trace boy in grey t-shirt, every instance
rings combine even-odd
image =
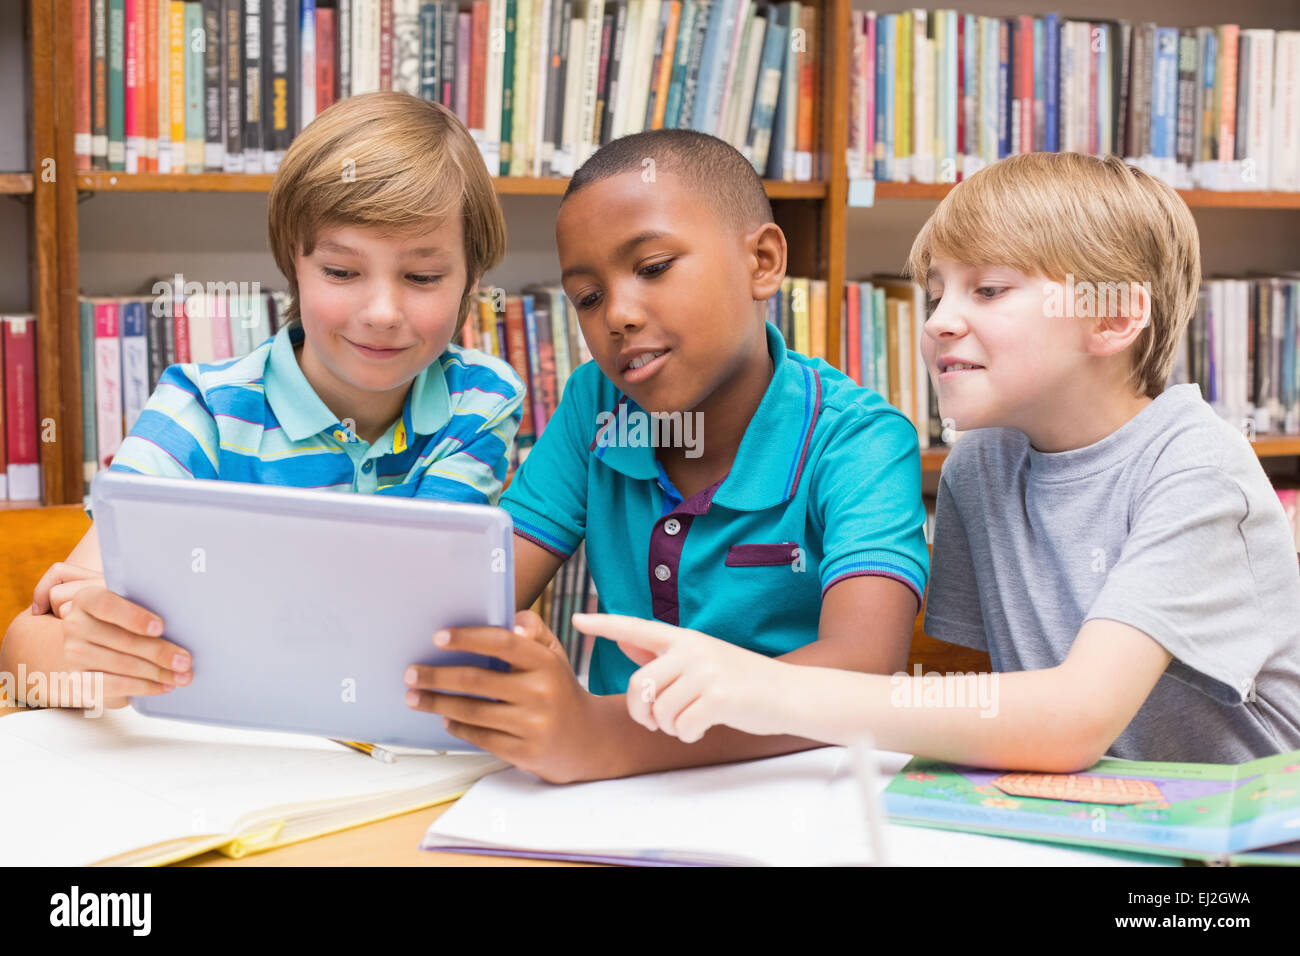
[[[1033,152],[997,162],[960,183],[946,196],[914,242],[907,269],[932,298],[921,347],[946,421],[964,433],[947,458],[940,480],[926,626],[939,639],[989,649],[994,675],[873,675],[785,664],[667,625],[599,615],[574,617],[580,630],[616,640],[645,665],[629,682],[628,709],[644,725],[693,741],[716,723],[759,734],[788,733],[845,744],[868,732],[878,747],[979,766],[1059,772],[1085,769],[1106,753],[1145,760],[1234,762],[1300,748],[1300,571],[1284,511],[1245,439],[1202,402],[1196,385],[1165,388],[1177,348],[1195,306],[1201,271],[1196,223],[1174,189],[1116,158]]]

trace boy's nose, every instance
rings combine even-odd
[[[401,323],[401,311],[396,297],[390,289],[381,286],[375,288],[362,314],[363,321],[376,328],[389,328]]]
[[[606,302],[605,317],[606,325],[611,332],[620,334],[641,328],[645,323],[645,316],[644,311],[639,305],[634,298],[626,296],[617,297],[609,295]]]
[[[936,339],[943,337],[961,335],[966,331],[966,323],[962,317],[960,307],[950,298],[941,299],[937,306],[931,310],[930,314],[923,324],[923,330],[926,335]]]

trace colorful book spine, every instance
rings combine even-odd
[[[98,446],[98,463],[101,468],[108,466],[121,443],[123,436],[121,373],[121,345],[119,335],[118,304],[111,300],[97,300],[95,304],[95,371],[96,427]]]
[[[38,501],[41,497],[41,479],[38,437],[40,426],[37,404],[35,339],[37,334],[35,317],[29,314],[3,316],[3,358],[4,402],[0,417],[5,432],[4,465],[8,499],[18,501]]]
[[[119,313],[121,324],[122,398],[125,433],[130,432],[149,398],[148,353],[146,322],[146,303],[139,299],[131,299],[119,302]]]

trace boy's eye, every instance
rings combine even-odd
[[[1002,287],[990,287],[986,286],[975,289],[976,294],[983,298],[990,299],[994,298],[998,295],[1006,290]]]
[[[579,309],[589,309],[595,305],[599,298],[599,293],[593,292],[580,297],[574,301],[575,307]]]
[[[930,293],[927,300],[927,308],[932,311],[940,303],[942,296],[942,291],[936,291]]]
[[[327,267],[323,267],[322,272],[326,277],[334,279],[346,279],[355,274],[349,270],[344,270]]]
[[[412,274],[408,278],[420,285],[432,285],[436,284],[443,278],[441,275],[427,274]]]
[[[659,275],[669,267],[674,260],[670,259],[647,266],[640,271],[642,276],[653,277]]]

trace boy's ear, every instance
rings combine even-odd
[[[786,274],[787,246],[783,231],[774,223],[769,222],[764,224],[746,236],[746,248],[751,266],[751,286],[752,298],[757,301],[765,301],[778,291]]]
[[[1096,299],[1097,311],[1089,341],[1089,350],[1092,355],[1105,356],[1116,354],[1129,347],[1150,323],[1152,306],[1149,288],[1146,284],[1133,282],[1114,295],[1105,295],[1099,292]]]

